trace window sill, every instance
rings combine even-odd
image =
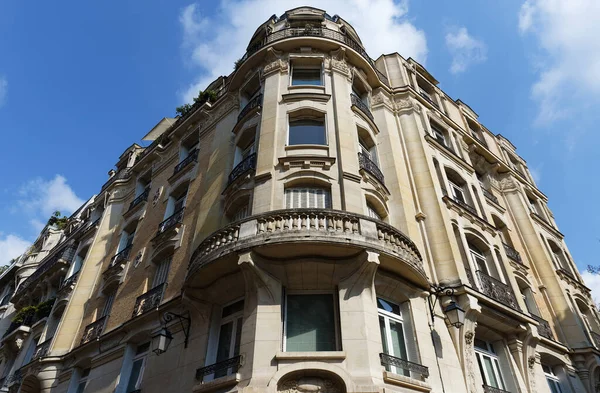
[[[286,156],[294,155],[311,156],[329,156],[329,145],[304,144],[299,144],[297,145],[289,145],[285,146]]]
[[[288,352],[278,351],[274,357],[278,360],[343,360],[347,357],[345,351],[325,351],[303,352]]]
[[[241,378],[239,373],[233,374],[217,378],[213,380],[206,382],[199,382],[195,384],[192,390],[194,393],[201,392],[208,392],[223,389],[230,386],[235,386],[239,382]]]
[[[314,90],[317,92],[324,92],[325,90],[325,86],[323,85],[289,85],[287,89],[291,91],[294,90]]]
[[[431,386],[425,382],[412,378],[390,372],[384,371],[383,374],[383,379],[385,383],[391,384],[408,388],[413,390],[417,390],[423,392],[431,392]]]

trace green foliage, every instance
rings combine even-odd
[[[237,71],[241,65],[243,63],[242,58],[240,58],[234,62],[234,70]]]
[[[61,217],[61,212],[59,211],[55,211],[48,221],[48,225],[54,226],[60,230],[65,229],[68,223],[68,217],[64,216]]]
[[[0,266],[0,275],[6,271],[8,269],[9,265],[10,265],[14,262],[14,258],[13,261],[12,259],[8,265],[6,265]]]
[[[28,318],[36,313],[37,309],[36,306],[26,306],[19,310],[14,317],[13,316],[12,322],[21,324],[22,323]]]
[[[214,103],[217,99],[217,93],[213,90],[207,90],[205,91],[199,91],[198,96],[194,98],[194,104],[185,104],[180,106],[176,108],[176,114],[181,117],[183,117],[190,113],[193,108],[198,107],[207,102]]]

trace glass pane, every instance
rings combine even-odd
[[[379,317],[380,331],[382,342],[383,352],[386,354],[390,354],[389,347],[387,340],[387,337],[385,325],[385,321],[384,317],[380,316]]]
[[[489,386],[491,386],[497,388],[502,388],[499,384],[495,374],[494,369],[491,358],[487,356],[482,356],[483,361],[487,376],[488,380],[484,382]]]
[[[143,361],[145,359],[139,359],[135,361],[134,360],[126,391],[128,393],[135,391],[137,382],[140,376],[140,373],[142,369]]]
[[[324,120],[307,120],[294,120],[289,122],[289,145],[308,144],[326,145]]]
[[[216,363],[227,360],[230,356],[234,323],[233,321],[232,321],[225,324],[221,325],[219,336],[217,352]],[[223,369],[218,371],[214,373],[214,378],[218,378],[224,376],[228,374],[228,369]]]
[[[79,383],[79,384],[77,388],[76,393],[84,393],[85,388],[86,386],[86,382],[83,382]]]
[[[389,322],[390,326],[391,336],[392,341],[391,344],[393,356],[406,360],[408,360],[406,351],[406,347],[401,323],[391,320]],[[394,372],[407,376],[411,376],[408,370],[403,370],[399,369]]]
[[[377,298],[377,300],[378,308],[397,315],[401,315],[400,309],[399,305],[392,303],[380,298]]]
[[[558,381],[551,379],[548,378],[547,381],[549,386],[552,393],[562,393]]]
[[[235,356],[239,355],[241,336],[242,329],[243,323],[243,318],[238,318],[236,322],[236,332],[234,346],[234,351],[233,356]]]
[[[287,301],[286,342],[286,351],[336,351],[335,321],[333,301],[333,295],[322,294],[320,295],[288,295]]]
[[[310,68],[306,69],[293,67],[292,85],[321,85],[321,70],[318,68]]]

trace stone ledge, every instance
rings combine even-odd
[[[275,356],[275,359],[280,360],[344,360],[346,357],[346,351],[325,351],[303,352],[288,352],[278,351]]]
[[[395,385],[404,387],[423,392],[431,392],[431,386],[425,382],[412,378],[389,372],[385,371],[383,373],[383,378],[384,382]]]
[[[241,377],[239,373],[235,373],[230,375],[218,378],[211,381],[205,382],[199,382],[194,385],[191,391],[195,393],[200,392],[208,392],[229,387],[236,385],[240,381]]]

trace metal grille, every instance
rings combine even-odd
[[[166,287],[166,283],[163,283],[153,288],[137,298],[134,308],[132,317],[136,317],[159,306],[163,296],[164,290]]]
[[[377,179],[380,183],[384,184],[384,176],[378,166],[363,153],[358,153],[359,159],[359,167],[367,172]]]
[[[240,162],[231,172],[228,178],[228,184],[232,183],[238,178],[248,171],[256,169],[256,160],[257,156],[256,153],[253,153]]]
[[[521,264],[523,263],[519,252],[509,245],[505,243],[503,243],[504,248],[505,252],[506,253],[508,258],[512,259],[512,260]]]
[[[397,367],[403,370],[405,370],[418,374],[423,378],[427,378],[429,376],[429,372],[428,367],[422,365],[417,363],[411,362],[407,360],[392,356],[384,353],[380,353],[380,357],[381,365],[387,368],[391,366]]]
[[[104,328],[106,320],[107,320],[107,316],[105,316],[86,326],[84,333],[81,340],[81,344],[84,344],[100,337]]]
[[[507,285],[496,279],[480,271],[477,272],[481,286],[480,290],[486,295],[516,310],[520,310],[512,289]]]
[[[213,374],[219,371],[231,369],[231,373],[236,373],[242,364],[242,357],[243,356],[239,355],[232,358],[201,368],[197,369],[195,377],[197,381],[202,381],[205,376]]]
[[[352,93],[351,96],[351,103],[352,105],[357,107],[358,108],[364,113],[372,120],[374,120],[374,118],[368,106],[362,101],[360,97],[359,98],[356,94]]]
[[[161,234],[165,232],[169,229],[177,224],[182,222],[185,208],[181,208],[165,220],[159,224],[158,233],[159,234]]]
[[[198,153],[199,153],[198,149],[194,149],[189,153],[187,157],[174,167],[174,174],[176,174],[179,172],[188,165],[193,162],[197,162]]]

